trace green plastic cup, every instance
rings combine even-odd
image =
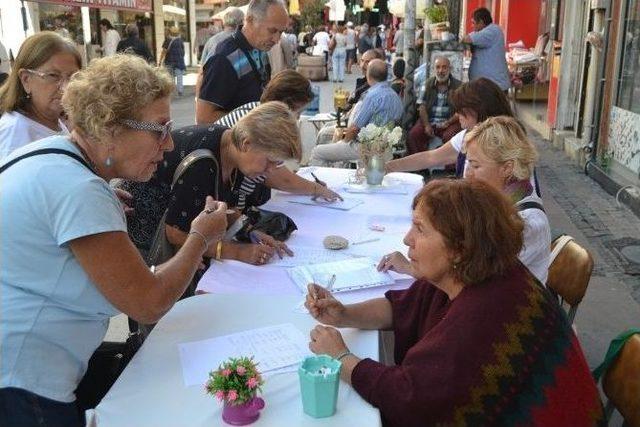
[[[337,401],[340,377],[341,362],[332,358],[327,355],[318,355],[305,358],[298,370],[299,375],[303,408],[305,413],[315,418],[329,417],[335,414]]]

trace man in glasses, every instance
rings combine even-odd
[[[203,80],[196,104],[196,123],[201,124],[213,123],[233,109],[250,102],[258,101],[269,78],[266,53],[279,41],[282,33],[288,25],[288,14],[283,0],[252,0],[249,5],[243,26],[228,38],[218,44],[215,51],[205,63],[203,69]]]

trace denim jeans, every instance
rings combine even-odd
[[[332,57],[333,71],[333,80],[342,82],[344,80],[346,60],[346,50],[343,48],[336,48],[333,53]]]
[[[17,427],[80,427],[85,425],[84,416],[80,414],[75,402],[70,403],[60,402],[49,399],[19,388],[7,387],[9,388],[0,388],[0,426]]]
[[[167,65],[167,67],[170,73],[176,80],[177,91],[179,95],[182,95],[184,90],[183,81],[184,70],[178,68],[171,65]]]

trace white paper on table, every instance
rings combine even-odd
[[[281,259],[276,255],[271,258],[267,265],[271,266],[286,267],[293,267],[303,265],[324,263],[338,261],[347,259],[355,257],[343,252],[321,248],[305,246],[296,246],[290,245],[289,248],[293,251],[294,255],[293,257],[286,255]]]
[[[365,183],[361,184],[350,183],[346,183],[343,187],[346,192],[351,193],[372,194],[405,195],[409,193],[407,184],[404,184],[395,182],[393,183],[387,183],[383,182],[383,184],[378,186],[372,186]]]
[[[186,386],[204,384],[208,378],[209,372],[218,368],[221,363],[230,357],[253,356],[260,372],[265,373],[270,371],[293,366],[299,363],[310,354],[305,336],[291,323],[250,330],[237,333],[194,342],[182,343],[178,345],[183,373],[183,378]]]
[[[364,200],[355,198],[347,198],[345,197],[343,201],[338,200],[333,202],[330,202],[320,198],[313,200],[308,196],[292,196],[289,198],[287,198],[287,202],[300,204],[317,206],[346,211],[353,209],[355,207],[364,203]]]
[[[326,287],[332,276],[336,276],[335,282],[332,288],[332,292],[340,292],[394,284],[394,280],[389,273],[377,271],[376,267],[377,263],[370,258],[364,257],[334,262],[294,267],[287,270],[289,276],[299,289],[306,294],[308,283],[316,283],[322,286]]]
[[[390,234],[401,233],[407,233],[411,225],[411,220],[410,211],[408,208],[408,217],[403,217],[384,215],[372,215],[367,218],[367,226],[369,229],[373,226],[380,226],[384,227],[384,231],[376,232],[382,235],[386,233]]]

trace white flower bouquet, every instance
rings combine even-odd
[[[358,136],[360,155],[362,162],[362,167],[359,168],[356,174],[357,182],[364,175],[369,185],[381,185],[385,173],[384,168],[385,162],[392,159],[392,147],[400,141],[402,137],[402,129],[391,124],[385,126],[378,125],[374,123],[370,123],[359,131]]]
[[[360,148],[363,158],[377,155],[381,156],[391,152],[392,147],[400,141],[402,137],[402,129],[396,126],[390,125],[383,126],[370,123],[359,131],[357,138],[360,144]]]

